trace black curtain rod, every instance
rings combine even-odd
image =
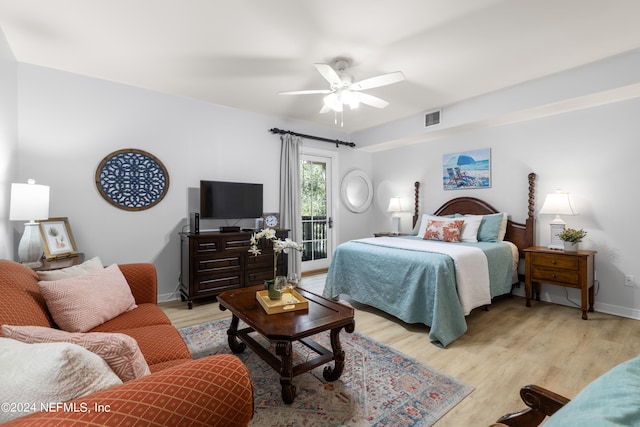
[[[328,138],[319,137],[310,135],[302,134],[287,130],[282,130],[277,128],[273,128],[268,131],[274,134],[289,134],[300,137],[326,142],[335,143],[337,148],[340,145],[345,145],[351,147],[355,147],[355,143],[342,141],[337,139],[333,140]]]

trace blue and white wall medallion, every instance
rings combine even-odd
[[[96,171],[95,179],[98,190],[104,199],[117,208],[132,211],[136,211],[148,209],[159,203],[167,193],[169,186],[169,175],[165,167],[160,160],[151,154],[142,150],[134,149],[122,149],[109,154],[101,162]]]

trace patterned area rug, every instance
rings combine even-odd
[[[292,380],[296,388],[296,397],[292,405],[286,405],[282,400],[278,374],[248,348],[239,357],[248,367],[254,384],[255,410],[252,426],[280,426],[285,427],[320,426],[431,426],[470,393],[473,388],[433,369],[357,332],[350,334],[343,330],[340,334],[341,343],[346,355],[344,372],[338,381],[328,382],[322,376],[324,365],[296,377]],[[230,320],[226,319],[179,329],[195,359],[213,354],[232,353],[227,344],[227,331]],[[294,345],[295,353],[294,365],[316,355],[305,346],[298,343]],[[315,341],[330,349],[329,332],[312,337]],[[261,338],[254,333],[254,338]]]

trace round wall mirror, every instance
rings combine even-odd
[[[341,195],[343,202],[349,210],[356,213],[360,213],[368,209],[372,202],[373,196],[373,187],[370,179],[366,173],[361,170],[352,170],[345,175],[342,181],[341,190]]]

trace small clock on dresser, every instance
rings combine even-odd
[[[279,213],[265,213],[263,216],[264,228],[268,227],[277,230],[280,228],[280,222]]]

